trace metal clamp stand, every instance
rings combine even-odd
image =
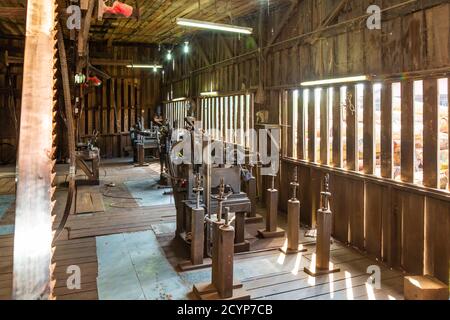
[[[243,288],[243,284],[234,284],[233,273],[234,275],[234,228],[230,225],[229,214],[229,208],[225,208],[225,219],[220,221],[220,225],[217,223],[214,234],[212,265],[212,282],[209,284],[201,284],[193,286],[193,293],[201,300],[249,300],[250,296]]]
[[[325,174],[323,185],[323,190],[321,193],[321,198],[322,208],[317,211],[317,232],[316,255],[316,263],[315,268],[304,268],[304,271],[311,276],[316,276],[338,272],[341,270],[337,268],[335,269],[330,268],[330,246],[332,222],[332,213],[329,207],[329,199],[331,198],[331,194],[329,190],[329,174]]]
[[[304,246],[299,246],[299,240],[300,218],[300,202],[297,198],[297,190],[299,186],[298,180],[297,167],[295,170],[294,181],[290,183],[292,191],[292,198],[288,202],[288,219],[287,242],[287,248],[284,247],[279,250],[286,254],[291,254],[308,251],[302,247]]]
[[[285,236],[285,231],[278,227],[277,219],[278,215],[278,190],[275,189],[275,176],[272,176],[271,185],[271,189],[267,189],[267,196],[266,194],[267,201],[266,230],[258,230],[258,235],[262,238],[276,238]]]

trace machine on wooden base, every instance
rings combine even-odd
[[[285,231],[278,227],[277,219],[278,215],[278,196],[279,198],[278,190],[275,189],[275,176],[271,176],[271,188],[267,190],[267,195],[266,193],[267,201],[266,229],[262,230],[258,230],[258,235],[262,238],[276,238],[285,236]]]
[[[150,163],[146,163],[145,160],[145,152],[144,143],[137,143],[136,146],[137,158],[137,162],[135,165],[135,167],[148,167]]]
[[[247,195],[250,200],[251,204],[251,211],[247,213],[246,217],[245,218],[245,223],[251,224],[263,222],[263,217],[256,212],[257,204],[257,182],[255,177],[253,174],[253,166],[250,166],[248,172],[247,170],[248,177],[246,177],[246,189]]]
[[[291,184],[292,191],[292,198],[288,202],[288,219],[287,242],[287,247],[280,248],[280,252],[281,251],[286,254],[293,254],[308,251],[302,247],[299,243],[300,217],[300,202],[297,198],[297,188],[299,187],[297,171],[297,167],[296,169],[294,180]]]
[[[78,184],[99,185],[100,183],[99,164],[100,166],[100,150],[90,145],[85,145],[79,144],[76,153],[76,166],[84,172],[87,177],[87,180],[80,180],[77,182]]]
[[[199,173],[196,176],[196,185],[193,190],[196,195],[196,202],[195,207],[190,206],[186,207],[190,214],[191,227],[190,240],[190,259],[187,261],[179,264],[180,269],[184,271],[196,269],[200,267],[205,267],[204,259],[205,245],[205,209],[201,206],[200,195],[204,190],[201,184],[201,179]],[[206,263],[207,266],[211,265],[211,261]]]
[[[225,220],[220,213],[215,221],[208,218],[208,223],[212,225],[213,237],[212,260],[212,279],[211,283],[197,284],[193,286],[193,292],[199,300],[249,300],[251,297],[243,288],[242,284],[234,282],[234,230],[229,219],[229,208],[225,208]],[[223,211],[220,208],[219,212]]]
[[[330,252],[332,221],[332,213],[329,206],[329,201],[331,194],[329,191],[329,174],[326,174],[324,178],[323,190],[321,193],[321,198],[322,208],[317,211],[317,232],[316,255],[316,262],[315,267],[308,268],[304,267],[304,272],[312,276],[318,276],[338,272],[341,270],[337,268],[330,268]]]

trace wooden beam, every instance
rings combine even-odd
[[[199,53],[200,53],[201,58],[202,58],[206,65],[210,65],[210,61],[209,57],[208,57],[200,44],[196,38],[195,40],[194,40]]]
[[[90,58],[89,62],[93,65],[100,66],[122,66],[126,67],[128,65],[132,65],[134,61],[130,60],[116,60],[112,59],[96,58]]]
[[[14,244],[13,291],[13,299],[47,299],[50,294],[50,269],[52,253],[51,245],[52,241],[52,198],[54,190],[52,189],[53,149],[54,69],[55,44],[55,2],[51,0],[28,0],[27,7],[27,19],[24,66],[20,139],[18,154],[18,176]]]
[[[402,82],[401,93],[401,178],[403,182],[414,183],[414,152],[415,148],[414,143],[414,116],[413,81],[407,80]]]
[[[309,89],[308,108],[308,140],[309,138],[308,145],[308,160],[312,162],[317,162],[316,149],[316,121],[315,98],[315,93],[313,89]]]
[[[80,57],[85,57],[87,54],[87,47],[89,35],[89,29],[90,31],[92,17],[95,4],[95,0],[86,0],[89,1],[87,11],[85,16],[83,20],[83,23],[82,28],[79,33],[78,44],[78,53]]]
[[[224,35],[218,34],[218,38],[221,43],[222,43],[224,48],[227,53],[228,58],[230,58],[234,56],[233,51],[230,47],[225,37],[222,36]]]
[[[298,90],[298,107],[299,105],[298,112],[298,124],[297,131],[298,129],[297,138],[298,138],[297,145],[297,158],[303,160],[307,159],[305,144],[305,113],[307,108],[304,104],[303,98],[304,90]]]
[[[384,178],[391,179],[393,174],[393,165],[392,124],[392,83],[388,82],[383,85],[381,91],[381,176]]]
[[[19,19],[25,19],[26,17],[26,8],[20,7],[0,7],[0,18]]]
[[[342,111],[341,100],[340,87],[333,87],[333,118],[333,159],[332,159],[334,167],[342,168],[343,163],[342,144]]]
[[[364,90],[364,105],[363,118],[364,123],[363,144],[364,161],[363,162],[364,169],[364,173],[369,174],[374,174],[375,170],[375,131],[374,114],[373,91],[373,87],[371,83],[366,83]]]
[[[347,89],[346,106],[347,132],[347,144],[346,149],[347,160],[347,170],[359,171],[358,141],[357,108],[356,90],[355,85],[349,85]]]
[[[293,13],[294,13],[297,6],[299,2],[299,0],[295,0],[291,1],[291,4],[287,11],[283,14],[283,18],[282,19],[278,25],[277,28],[269,40],[266,47],[264,51],[264,56],[267,56],[271,46],[276,40],[280,35],[288,21],[291,19]]]
[[[438,83],[437,79],[427,79],[423,81],[423,97],[424,95],[423,114],[423,160],[423,182],[424,186],[432,188],[439,188],[440,167],[439,166],[439,153],[440,149],[439,138],[439,112],[438,89]]]
[[[322,88],[321,92],[320,101],[320,126],[321,124],[320,131],[320,160],[321,164],[325,165],[329,165],[330,159],[330,139],[329,135],[330,131],[329,132],[330,126],[329,119],[328,96],[328,88]]]

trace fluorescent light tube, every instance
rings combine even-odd
[[[214,30],[230,32],[246,34],[250,34],[254,33],[252,28],[243,27],[232,25],[223,24],[196,20],[180,18],[177,18],[177,24],[182,26],[191,27]]]
[[[210,92],[203,92],[199,94],[202,96],[217,96],[218,94],[218,92],[217,91],[214,91]]]
[[[347,77],[341,78],[329,79],[313,81],[305,82],[301,83],[301,86],[307,87],[308,86],[316,86],[332,84],[346,83],[368,81],[369,77],[364,75],[362,76]]]
[[[160,65],[153,65],[137,64],[133,64],[131,65],[127,65],[127,68],[134,68],[151,69],[160,69],[164,68]]]
[[[179,97],[181,98],[176,98],[170,101],[173,102],[182,101],[186,100],[186,97]]]

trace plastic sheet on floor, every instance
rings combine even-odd
[[[147,207],[167,205],[173,204],[174,200],[172,194],[165,194],[171,191],[171,189],[165,188],[160,188],[158,184],[158,179],[152,178],[154,179],[150,179],[135,181],[129,181],[125,182],[125,184],[132,196],[132,197],[137,198],[137,203],[142,207]]]

